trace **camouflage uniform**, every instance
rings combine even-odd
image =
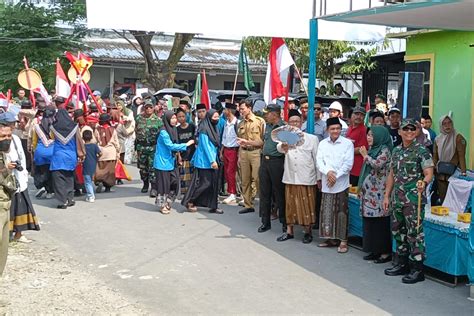
[[[424,205],[426,201],[423,193],[422,201],[420,225],[418,232],[417,225],[418,193],[417,188],[417,181],[424,179],[423,169],[434,166],[431,155],[427,148],[422,145],[415,140],[409,147],[405,148],[401,144],[393,150],[390,168],[392,168],[394,177],[394,188],[391,197],[390,206],[392,213],[392,233],[396,242],[397,247],[396,252],[399,257],[409,257],[410,261],[416,262],[423,262],[425,255],[425,249],[423,227],[421,226],[424,216]]]
[[[140,114],[136,118],[136,126],[135,131],[136,135],[135,144],[135,148],[137,152],[137,167],[139,168],[141,180],[145,183],[149,182],[154,189],[155,183],[153,167],[153,163],[156,143],[159,131],[159,130],[163,124],[161,119],[154,114],[147,118]]]

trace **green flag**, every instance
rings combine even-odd
[[[243,42],[241,45],[239,57],[239,71],[243,74],[244,82],[244,86],[248,92],[252,89],[255,85],[252,78],[248,64],[248,61],[246,52],[244,46]]]
[[[195,109],[196,104],[200,103],[201,97],[201,76],[199,72],[197,75],[197,76],[194,93],[193,98],[193,103]]]

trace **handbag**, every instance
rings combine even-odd
[[[457,166],[449,162],[447,162],[439,161],[437,165],[437,170],[438,174],[441,174],[450,176],[454,174],[457,168]]]

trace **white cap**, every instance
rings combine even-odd
[[[333,109],[334,110],[339,110],[337,111],[341,112],[343,111],[341,103],[337,101],[333,101],[329,107],[329,110]]]
[[[126,100],[127,99],[127,95],[125,93],[119,96],[119,98],[123,100]]]
[[[97,90],[96,89],[93,93],[94,96],[101,96],[101,92]]]

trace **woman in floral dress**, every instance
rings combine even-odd
[[[374,260],[375,263],[383,263],[391,260],[391,230],[390,213],[383,210],[383,201],[386,179],[388,174],[391,157],[392,143],[390,135],[387,129],[381,126],[372,126],[368,133],[367,138],[370,149],[368,150],[364,147],[359,151],[364,158],[364,163],[359,180],[359,185],[360,209],[363,219],[363,250],[369,253],[363,260]]]

